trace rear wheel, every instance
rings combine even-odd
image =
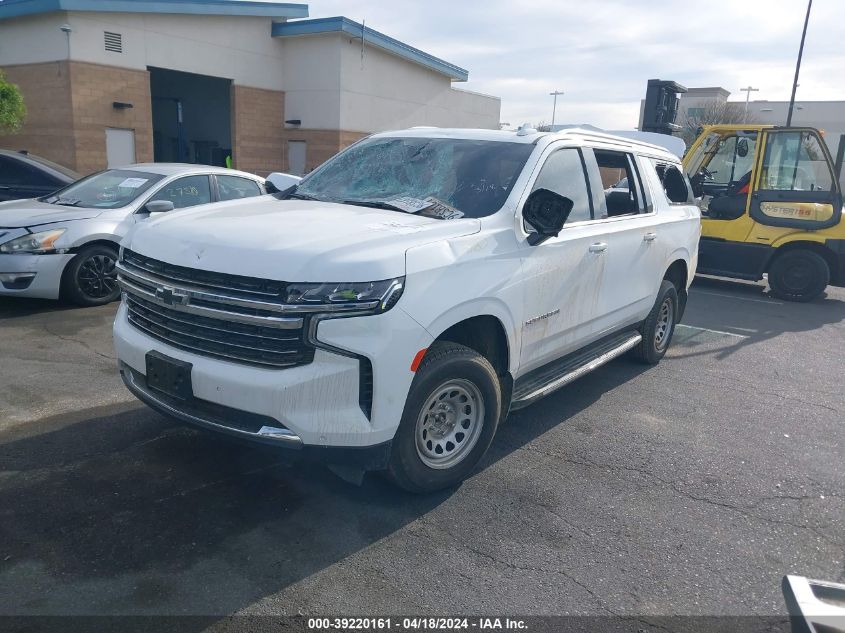
[[[118,256],[115,248],[102,244],[94,244],[83,248],[69,263],[64,272],[62,282],[62,293],[65,298],[74,303],[81,306],[93,306],[107,304],[119,298],[120,291],[117,283],[115,266]]]
[[[646,364],[656,364],[664,357],[672,338],[679,313],[679,306],[677,290],[671,282],[664,279],[661,284],[656,301],[652,309],[641,328],[642,340],[638,346],[632,349],[631,355],[638,360]]]
[[[487,359],[470,348],[454,343],[437,343],[429,349],[416,373],[393,445],[387,475],[398,486],[412,492],[429,492],[455,485],[468,476],[486,452],[495,433],[501,413],[501,389],[495,370]]]
[[[768,281],[773,294],[785,300],[800,302],[807,302],[817,297],[824,291],[830,280],[830,270],[826,261],[821,255],[812,251],[803,249],[796,249],[787,251],[777,256],[771,265],[768,275]]]

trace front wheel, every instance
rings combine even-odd
[[[671,282],[664,279],[661,283],[657,298],[652,309],[641,328],[642,340],[639,345],[632,350],[632,356],[641,362],[653,365],[658,363],[666,353],[672,338],[679,313],[679,306],[677,290]]]
[[[387,475],[399,488],[418,493],[430,492],[455,485],[467,477],[486,452],[496,431],[502,409],[500,384],[494,369],[488,360],[470,348],[454,343],[437,343],[429,349],[416,373],[394,441]]]
[[[120,293],[117,282],[115,265],[118,257],[116,249],[103,244],[95,244],[82,248],[68,264],[64,272],[62,282],[62,295],[73,303],[82,306],[93,306],[107,304],[117,299]]]
[[[797,249],[788,251],[776,257],[770,268],[768,275],[768,281],[773,294],[778,297],[789,301],[804,302],[810,301],[820,295],[824,291],[830,280],[830,270],[826,261],[822,256],[809,250]]]

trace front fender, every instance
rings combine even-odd
[[[509,307],[502,301],[494,298],[487,298],[467,301],[442,314],[425,327],[435,340],[452,326],[474,317],[485,316],[491,316],[497,319],[503,327],[506,337],[508,348],[508,368],[511,373],[515,372],[518,367],[519,353],[519,336],[520,328],[518,328],[513,314]]]
[[[508,226],[409,249],[406,254],[407,277],[405,293],[400,301],[403,308],[435,338],[452,326],[466,319],[481,316],[492,316],[500,321],[504,328],[509,349],[509,371],[516,372],[522,335],[518,324],[522,321],[523,304],[522,261],[514,240],[512,227]]]

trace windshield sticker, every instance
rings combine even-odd
[[[457,219],[463,217],[464,213],[457,209],[433,197],[429,197],[424,201],[429,204],[424,210],[423,215],[441,218],[442,219]]]
[[[388,221],[367,225],[365,228],[378,231],[385,231],[402,234],[413,233],[422,230],[423,226],[413,225],[408,225],[393,221]]]
[[[142,178],[135,178],[131,177],[127,178],[117,185],[120,188],[137,188],[143,185],[148,182],[148,179]]]
[[[387,200],[390,205],[408,213],[416,213],[431,206],[433,202],[429,200],[425,200],[410,196],[401,196]]]

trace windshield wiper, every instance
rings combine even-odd
[[[341,203],[346,204],[374,208],[397,211],[406,213],[409,212],[405,209],[388,201],[378,201],[356,200],[342,200]]]
[[[318,200],[318,197],[303,193],[298,193],[299,185],[293,185],[293,186],[283,191],[278,192],[274,195],[280,200],[294,199],[307,200]]]
[[[56,197],[56,199],[49,203],[56,204],[64,206],[75,206],[79,205],[82,201],[81,199]]]

